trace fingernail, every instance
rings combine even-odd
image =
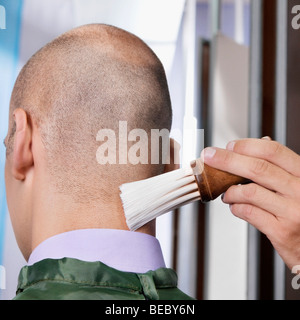
[[[267,136],[266,136],[261,139],[264,140],[272,141],[271,137]]]
[[[226,149],[230,151],[233,151],[234,149],[235,143],[237,142],[234,141],[232,141],[228,143]]]
[[[204,149],[201,156],[202,160],[212,159],[214,156],[216,152],[216,149],[210,147],[205,149]]]

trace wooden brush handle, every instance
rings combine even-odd
[[[248,179],[219,170],[211,167],[205,164],[199,159],[191,162],[191,166],[193,170],[200,194],[202,202],[208,202],[214,200],[229,189],[233,185],[244,184],[251,183]]]

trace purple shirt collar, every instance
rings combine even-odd
[[[92,262],[93,261],[99,261],[111,267],[121,271],[139,273],[144,273],[150,270],[155,270],[159,268],[165,267],[162,251],[158,240],[154,237],[146,234],[122,230],[104,229],[84,229],[80,230],[76,230],[56,235],[45,240],[34,249],[28,260],[28,266],[47,258],[56,259],[60,259],[66,257]]]

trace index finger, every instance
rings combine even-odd
[[[275,141],[264,139],[244,139],[230,142],[227,146],[227,150],[243,155],[261,159],[265,160],[283,169],[293,175],[300,177],[300,156],[290,149],[283,145]]]
[[[283,195],[296,196],[298,188],[297,185],[298,179],[278,166],[273,164],[269,161],[240,154],[227,150],[216,148],[206,148],[202,154],[205,163],[215,168],[249,179],[258,184],[270,190],[278,192]]]

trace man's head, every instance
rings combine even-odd
[[[95,227],[125,228],[125,220],[121,213],[121,203],[119,197],[119,187],[122,183],[147,178],[164,172],[164,165],[98,164],[96,157],[96,153],[100,143],[95,139],[100,129],[112,129],[116,134],[116,151],[118,152],[118,142],[119,121],[126,121],[128,131],[137,128],[143,129],[150,135],[151,129],[170,129],[172,114],[167,83],[163,67],[156,56],[143,41],[130,33],[111,26],[101,25],[87,25],[67,32],[44,47],[33,56],[22,69],[16,82],[11,98],[8,134],[6,140],[7,149],[6,176],[7,199],[13,225],[20,248],[26,258],[37,243],[53,234],[78,228]],[[38,227],[34,221],[40,222]],[[44,234],[37,236],[42,230]]]

